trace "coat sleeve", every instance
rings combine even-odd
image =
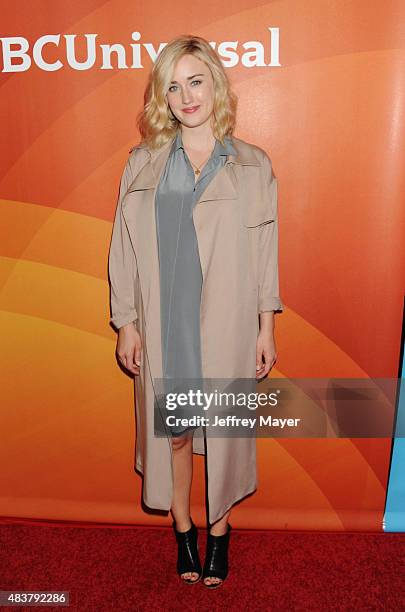
[[[278,251],[278,184],[272,168],[272,163],[265,152],[263,163],[265,186],[265,200],[268,207],[269,215],[269,221],[260,227],[259,240],[259,296],[258,305],[259,313],[267,311],[283,311],[284,307],[279,294]]]
[[[128,160],[121,177],[118,200],[116,208],[108,259],[108,268],[110,288],[110,297],[111,317],[109,321],[117,330],[128,323],[136,321],[138,317],[135,305],[135,285],[137,274],[136,260],[126,223],[122,213],[122,203],[131,180],[131,170],[130,161]]]

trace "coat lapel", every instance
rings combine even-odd
[[[134,191],[153,189],[157,188],[159,181],[165,165],[170,153],[171,140],[157,151],[153,151],[143,145],[134,148],[145,148],[149,154],[149,158],[142,168],[137,174],[135,178],[129,187],[127,193]]]
[[[204,202],[228,199],[237,199],[238,195],[229,167],[234,164],[259,166],[260,162],[247,151],[239,143],[239,139],[233,138],[233,145],[237,151],[237,155],[229,155],[224,167],[219,170],[203,192],[195,206]],[[151,150],[143,144],[135,148],[143,148],[147,150],[149,154],[149,158],[137,175],[129,187],[128,192],[147,190],[155,190],[159,183],[160,178],[170,153],[172,141],[170,141],[158,150]],[[154,198],[146,198],[151,204]]]

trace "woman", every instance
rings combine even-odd
[[[257,489],[255,439],[251,437],[214,437],[206,435],[205,428],[166,423],[158,398],[169,389],[182,389],[185,381],[215,379],[259,379],[266,376],[275,362],[274,312],[283,311],[278,285],[277,183],[269,157],[261,148],[234,137],[236,102],[220,59],[206,40],[195,36],[181,36],[166,44],[154,64],[139,125],[142,143],[132,149],[122,176],[109,256],[112,322],[118,330],[117,353],[120,363],[135,376],[137,431],[136,466],[144,475],[143,502],[150,507],[171,510],[178,549],[177,571],[186,583],[193,584],[201,578],[207,587],[216,588],[227,578],[231,505]],[[209,524],[205,562],[202,570],[197,543],[198,531],[190,515],[190,495],[193,453],[206,454]]]

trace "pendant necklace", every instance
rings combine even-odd
[[[194,164],[190,158],[189,158],[191,163],[193,167],[197,169],[194,170],[195,175],[198,177],[201,172],[201,169],[211,156],[213,150],[214,150],[213,148],[211,152],[209,155],[199,167]]]

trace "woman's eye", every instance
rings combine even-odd
[[[169,87],[168,91],[171,92],[175,91],[177,87],[176,85],[173,85]],[[199,84],[203,83],[202,82],[201,80],[197,79],[192,81],[191,82],[192,85],[196,83]]]

